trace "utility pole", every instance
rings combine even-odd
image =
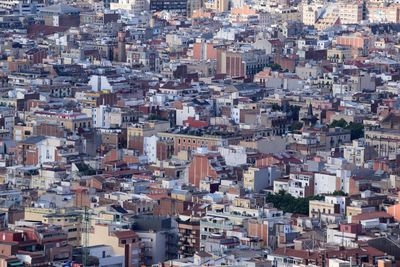
[[[82,245],[82,263],[84,267],[88,266],[89,250],[88,252],[89,241],[90,221],[90,215],[88,207],[85,206],[84,209],[84,214],[83,219],[84,227]]]

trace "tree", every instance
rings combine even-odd
[[[299,121],[294,121],[289,127],[289,131],[296,131],[300,130],[303,126],[303,123]]]
[[[267,194],[266,198],[266,202],[271,203],[278,209],[279,209],[285,212],[295,213],[307,215],[309,214],[309,204],[310,200],[322,200],[325,198],[322,196],[314,196],[303,198],[296,198],[282,190],[280,192],[276,194],[270,193]]]
[[[332,195],[337,196],[348,196],[348,194],[341,190],[337,190],[333,192]]]
[[[277,103],[273,103],[271,108],[273,112],[274,111],[282,111],[282,107],[278,104]]]
[[[164,121],[168,120],[154,113],[151,113],[150,115],[149,113],[148,120],[156,120]]]
[[[300,106],[292,105],[290,105],[289,108],[289,110],[292,114],[292,118],[294,121],[298,121],[299,119]]]
[[[282,68],[279,64],[275,63],[271,63],[273,64],[268,64],[267,67],[270,67],[272,71],[281,71],[282,69]]]
[[[350,130],[351,134],[351,140],[362,138],[364,135],[364,125],[361,123],[356,123],[352,122],[348,123],[343,118],[339,120],[334,120],[329,126],[330,128],[339,127],[348,130]]]
[[[355,123],[351,122],[348,126],[347,129],[351,131],[351,138],[352,140],[362,138],[364,135],[364,125],[360,123]]]
[[[339,120],[335,120],[328,126],[331,128],[339,127],[345,129],[348,125],[347,121],[346,121],[342,118]]]

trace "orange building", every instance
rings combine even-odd
[[[367,49],[369,45],[369,38],[361,35],[350,35],[348,36],[338,36],[336,39],[336,44],[339,45],[345,46],[349,46],[353,48],[360,49]]]
[[[188,168],[188,177],[189,183],[199,188],[201,180],[208,178],[214,180],[222,178],[228,178],[231,173],[231,169],[227,167],[223,158],[219,153],[213,152],[207,152],[203,151],[205,152],[195,154]]]
[[[268,224],[266,221],[250,220],[248,223],[247,233],[249,237],[252,237],[259,238],[260,242],[260,244],[264,247],[268,246]]]
[[[246,16],[251,15],[255,15],[257,14],[256,10],[252,9],[249,5],[244,5],[244,6],[233,8],[231,10],[231,15],[237,16],[239,15]]]
[[[207,42],[205,42],[201,40],[201,41],[196,42],[193,46],[193,59],[196,60],[216,60],[217,58],[217,50],[214,46],[214,44]]]
[[[400,221],[400,203],[393,205],[387,208],[387,213],[391,215],[396,221]],[[398,198],[400,199],[400,191],[398,194]]]

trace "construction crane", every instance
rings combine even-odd
[[[84,227],[83,226],[84,233],[82,237],[82,263],[84,267],[88,265],[89,253],[88,249],[89,243],[90,221],[90,216],[89,209],[86,205],[84,209],[83,219]]]

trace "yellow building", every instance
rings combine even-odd
[[[124,266],[139,266],[140,249],[137,234],[131,230],[124,230],[120,229],[117,225],[100,223],[92,223],[88,235],[88,246],[96,246],[105,244],[111,247],[113,251],[113,255],[118,256],[124,256],[127,263],[129,264]]]
[[[170,123],[167,121],[149,121],[145,123],[138,123],[128,127],[127,129],[128,139],[130,138],[128,137],[149,137],[158,133],[158,132],[167,131],[170,127]]]
[[[192,194],[187,190],[183,190],[175,189],[171,191],[171,197],[172,199],[176,199],[182,201],[190,201],[192,196]]]
[[[235,198],[233,202],[233,204],[235,207],[250,208],[255,208],[256,206],[256,199],[252,198],[253,199],[247,198]]]
[[[352,51],[350,47],[335,47],[327,50],[327,59],[333,62],[338,63],[343,63],[344,61],[352,59]]]
[[[361,22],[363,18],[363,13],[362,4],[357,2],[349,2],[351,3],[345,2],[340,2],[342,3],[338,3],[338,8],[336,9],[337,15],[339,15],[341,23],[344,24],[357,24]]]
[[[74,132],[81,128],[92,128],[92,118],[83,113],[62,112],[44,111],[36,111],[32,117],[32,120],[39,121],[44,121],[51,124],[55,124],[63,127],[67,130]]]
[[[204,4],[206,9],[210,9],[214,11],[220,12],[224,12],[228,11],[229,5],[229,1],[227,0],[212,0],[210,1],[205,1],[205,3]]]
[[[318,218],[319,215],[324,214],[336,214],[340,213],[340,206],[337,204],[328,203],[323,201],[313,200],[309,202],[309,217],[314,218]]]
[[[28,221],[39,221],[46,224],[61,226],[63,230],[67,233],[68,241],[69,244],[75,247],[81,245],[82,213],[68,210],[64,209],[55,209],[37,208],[31,207],[29,208],[25,208],[24,215],[24,219]]]
[[[21,141],[33,135],[33,126],[31,125],[15,125],[13,129],[13,134],[15,142],[16,141]]]

